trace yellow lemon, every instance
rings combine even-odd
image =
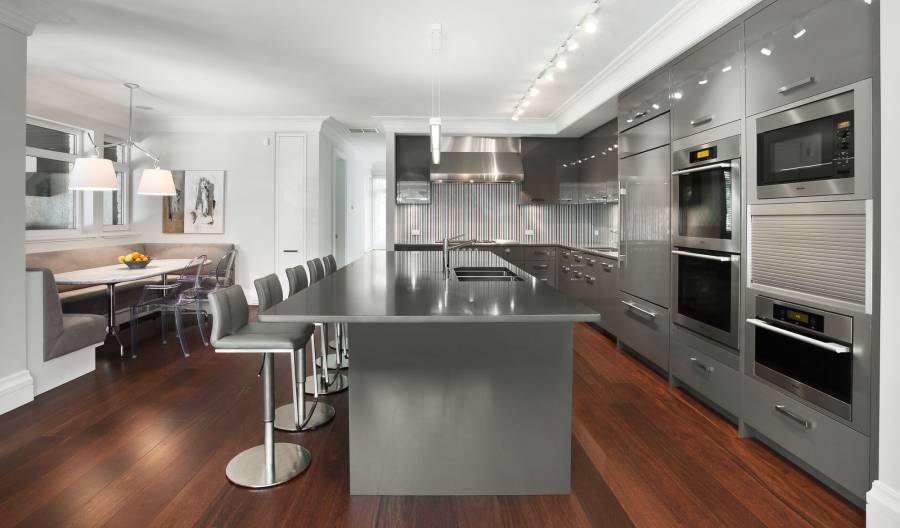
[[[124,262],[132,262],[133,260],[133,259],[132,255],[128,255],[124,257]]]
[[[125,262],[125,256],[119,256],[117,260],[118,260],[119,263],[121,263]]]

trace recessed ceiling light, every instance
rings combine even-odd
[[[793,35],[794,40],[795,39],[798,39],[805,35],[807,31],[805,28],[801,28],[798,32]]]
[[[607,152],[602,152],[602,155],[606,156],[607,154]],[[628,120],[628,122],[631,122],[631,120]]]
[[[607,149],[608,151],[612,151],[613,149],[612,147],[608,147]]]
[[[721,71],[724,73],[731,71],[732,67],[731,65],[725,65],[727,66],[723,67]]]
[[[764,47],[760,49],[760,53],[764,55],[765,56],[769,56],[772,54],[772,50],[770,48]]]
[[[672,94],[672,98],[678,100],[680,100],[683,96],[684,95],[680,92],[676,92]]]
[[[655,110],[659,110],[660,106],[658,104],[654,103],[653,105],[652,103],[652,108]]]
[[[630,118],[625,121],[628,123],[629,123],[633,122],[633,118]]]
[[[592,34],[596,33],[598,26],[598,20],[592,16],[587,18],[584,24],[584,29],[587,33]]]
[[[616,149],[619,147],[617,146],[619,145],[615,144],[613,146],[614,149]]]
[[[702,79],[698,81],[699,86],[700,85],[704,85],[708,83],[708,79]]]

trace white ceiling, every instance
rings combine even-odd
[[[445,30],[441,56],[442,116],[505,118],[552,53],[590,6],[591,0],[333,0],[0,0],[5,5],[39,22],[29,42],[29,97],[121,124],[128,98],[122,82],[139,82],[144,90],[136,96],[136,104],[154,107],[152,111],[141,111],[142,116],[225,115],[329,115],[350,126],[375,126],[372,116],[421,116],[430,114],[430,24],[440,22]],[[640,0],[639,9],[634,0],[601,0],[599,32],[579,35],[580,48],[569,56],[569,68],[552,85],[544,85],[525,117],[548,117],[677,4],[679,0]]]

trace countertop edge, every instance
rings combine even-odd
[[[315,317],[259,314],[257,319],[261,322],[325,323],[381,323],[404,324],[429,323],[464,323],[481,324],[504,323],[551,323],[570,322],[599,323],[601,319],[601,314],[558,314],[499,316],[483,315],[479,316],[437,315],[391,316],[321,316]]]

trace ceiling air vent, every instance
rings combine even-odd
[[[360,134],[364,135],[375,134],[379,134],[379,130],[376,128],[348,128],[348,131],[352,134]]]

